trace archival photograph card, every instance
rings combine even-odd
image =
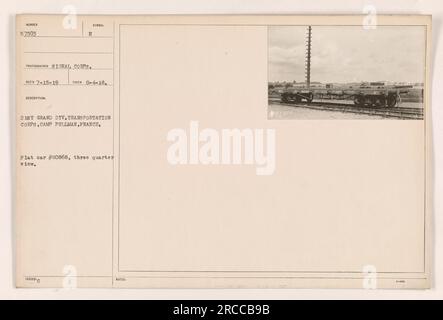
[[[23,15],[16,17],[16,286],[36,288],[108,287],[117,288],[365,288],[423,289],[431,287],[431,152],[429,91],[431,16],[414,15],[341,16],[253,15],[165,15],[153,16],[85,15]]]

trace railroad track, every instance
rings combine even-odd
[[[280,101],[272,99],[270,102],[277,104],[289,106],[294,107],[300,107],[312,109],[321,110],[335,111],[347,113],[352,113],[381,116],[387,118],[410,119],[423,119],[423,108],[393,107],[395,108],[371,107],[367,107],[357,106],[353,104],[349,104],[329,102],[318,102],[314,101],[308,104],[303,102],[295,103],[284,103]]]

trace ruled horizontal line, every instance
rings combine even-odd
[[[26,51],[23,53],[28,54],[114,54],[111,52],[71,52],[65,51],[67,52],[55,51]]]
[[[79,86],[96,87],[113,87],[113,85],[96,85],[78,84],[53,84],[55,85],[49,84],[22,84],[25,86],[39,86],[43,87],[44,86],[51,87],[62,86]]]
[[[113,70],[113,68],[87,68],[83,69],[67,68],[58,68],[40,67],[24,67],[25,70],[62,70],[79,71],[98,70]]]
[[[112,278],[113,276],[89,275],[77,275],[73,276],[67,275],[69,276],[61,275],[32,275],[30,276],[23,276],[26,278]]]
[[[153,279],[157,278],[178,279],[204,279],[208,278],[213,279],[303,279],[320,280],[324,279],[337,280],[362,280],[367,278],[363,276],[361,277],[344,277],[322,276],[260,276],[262,277],[256,276],[127,276],[124,278],[146,278]],[[406,277],[378,277],[377,280],[427,280],[427,278],[417,277],[412,278]]]
[[[83,38],[87,39],[100,38],[107,38],[111,39],[114,37],[110,36],[72,36],[54,35],[40,35],[36,36],[26,36],[23,38]]]
[[[119,272],[127,272],[142,273],[146,272],[153,273],[289,273],[322,274],[334,273],[345,274],[368,274],[362,271],[319,271],[311,270],[313,271],[301,270],[297,271],[293,270],[270,271],[266,270],[119,270]],[[426,271],[377,271],[377,274],[424,274]]]

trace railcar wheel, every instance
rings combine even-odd
[[[391,95],[388,97],[388,101],[387,103],[388,107],[390,107],[391,108],[396,106],[398,102],[398,96],[396,95]]]
[[[281,102],[285,103],[289,103],[289,99],[287,95],[286,94],[282,94],[281,98]]]
[[[311,103],[313,100],[313,94],[314,93],[310,92],[306,100],[307,100],[307,103]]]
[[[354,104],[358,106],[362,106],[363,105],[363,101],[362,97],[358,96],[355,96],[354,99]]]
[[[386,105],[386,101],[384,97],[378,96],[374,96],[372,99],[372,103],[374,107],[378,108],[380,107],[384,107]]]
[[[375,108],[380,107],[381,103],[380,102],[380,98],[376,96],[372,96],[374,97],[370,97],[371,105],[371,106]]]

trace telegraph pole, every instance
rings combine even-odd
[[[308,90],[310,87],[310,77],[311,57],[311,26],[308,26],[307,33],[307,41],[306,46],[307,44],[306,53],[306,66],[305,64],[306,70],[306,83]]]

